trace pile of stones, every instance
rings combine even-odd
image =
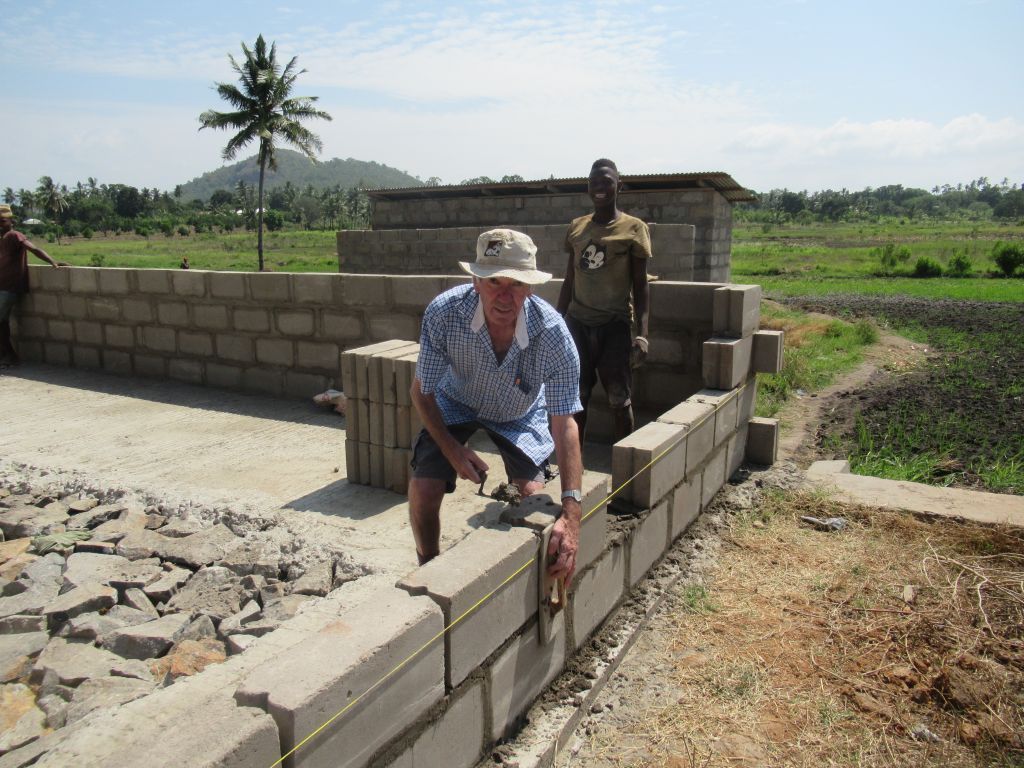
[[[36,492],[26,483],[0,480],[0,721],[0,755],[24,745],[99,708],[120,705],[243,651],[256,638],[272,631],[308,602],[364,574],[345,560],[344,555],[284,527],[254,527],[249,520],[234,521],[222,510],[144,505],[107,493],[52,487]]]

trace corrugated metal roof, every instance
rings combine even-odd
[[[435,197],[442,198],[574,193],[586,192],[587,186],[586,177],[499,183],[382,189],[366,190],[369,197],[378,199],[395,200]],[[723,172],[694,172],[686,173],[626,175],[620,177],[624,191],[638,190],[661,191],[702,188],[715,189],[732,203],[753,201],[757,199],[752,192],[741,186],[728,174]]]

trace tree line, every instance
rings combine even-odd
[[[893,185],[854,191],[844,189],[813,192],[777,189],[757,194],[757,202],[737,204],[734,217],[739,221],[759,222],[767,225],[793,223],[874,221],[884,217],[912,220],[963,220],[967,221],[1004,220],[1019,220],[1024,218],[1024,184],[1011,184],[1008,179],[993,184],[986,176],[965,184],[935,186],[930,190]]]
[[[26,230],[39,232],[56,239],[66,236],[114,235],[132,233],[147,237],[156,234],[185,236],[205,232],[229,232],[241,229],[255,229],[257,224],[257,192],[254,185],[239,181],[233,189],[217,189],[205,200],[182,200],[180,186],[171,192],[120,184],[102,184],[92,177],[71,187],[57,183],[49,176],[42,176],[35,190],[6,188],[2,193],[3,201],[10,205]],[[288,227],[306,229],[343,229],[368,227],[369,201],[363,186],[345,189],[338,186],[319,190],[310,185],[301,189],[288,182],[267,192],[264,217],[266,228],[272,231]]]

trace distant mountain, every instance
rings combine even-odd
[[[407,173],[373,161],[364,161],[352,159],[336,159],[315,164],[299,152],[285,149],[277,149],[278,170],[274,172],[268,168],[265,178],[266,189],[282,186],[288,181],[300,189],[310,185],[318,189],[339,186],[346,189],[358,186],[369,188],[398,188],[422,186],[423,182]],[[206,173],[182,185],[182,199],[208,199],[216,189],[233,190],[240,179],[255,187],[258,183],[259,169],[256,154],[244,160]]]

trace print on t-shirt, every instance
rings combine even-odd
[[[606,262],[604,246],[599,242],[591,241],[581,254],[579,264],[580,269],[586,271],[591,271],[599,269],[604,266]]]

